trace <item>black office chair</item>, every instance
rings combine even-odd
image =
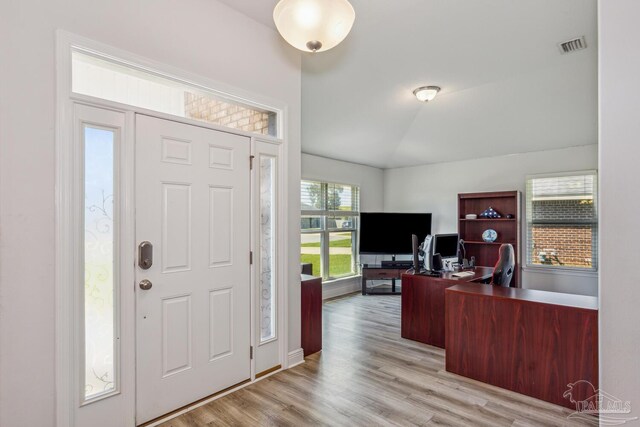
[[[494,268],[491,284],[496,286],[509,287],[515,270],[515,254],[513,246],[510,244],[502,244],[499,249],[499,258]]]
[[[311,263],[301,263],[301,274],[312,275],[313,264]]]

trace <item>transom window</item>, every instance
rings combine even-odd
[[[567,268],[596,271],[597,266],[597,238],[598,234],[597,203],[597,175],[595,171],[589,171],[550,176],[528,177],[526,187],[527,235],[527,265],[551,268]]]
[[[324,280],[350,276],[358,274],[356,269],[359,214],[359,187],[352,185],[302,180],[301,188],[301,262],[313,264],[313,275],[322,277]]]
[[[274,111],[245,103],[235,99],[231,96],[195,86],[127,63],[120,63],[111,58],[105,58],[82,51],[74,50],[72,54],[72,92],[77,93],[169,114],[263,135],[278,136],[278,113]]]

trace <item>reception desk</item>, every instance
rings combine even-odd
[[[573,409],[575,405],[571,402],[588,400],[598,388],[598,321],[597,298],[593,297],[513,288],[505,288],[475,284],[461,284],[446,288],[445,295],[446,338],[446,367],[447,371]]]
[[[480,266],[471,271],[473,275],[458,278],[454,276],[452,272],[443,272],[438,277],[415,274],[402,274],[401,317],[401,337],[444,348],[445,344],[445,289],[461,283],[490,280],[494,268]]]

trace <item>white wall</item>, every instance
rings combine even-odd
[[[637,166],[640,155],[640,50],[631,48],[632,43],[640,40],[640,3],[636,0],[601,0],[599,4],[600,116],[600,219],[601,228],[600,249],[600,265],[601,277],[599,290],[600,302],[600,389],[622,400],[631,402],[632,413],[626,416],[640,417],[640,365],[637,358],[640,353],[640,280],[637,273],[640,233],[638,218],[640,211],[640,174]],[[640,425],[637,420],[627,425]]]
[[[289,192],[289,237],[287,241],[291,266],[299,264],[300,99],[301,95],[300,55],[279,39],[274,31],[213,0],[22,0],[2,2],[0,17],[0,333],[0,425],[8,427],[34,426],[45,427],[54,425],[54,221],[55,29],[60,28],[217,81],[287,103],[289,116],[287,145]],[[289,346],[292,350],[300,347],[299,273],[296,268],[288,272],[290,312]]]
[[[322,157],[304,153],[303,152],[301,164],[301,174],[303,179],[316,180],[346,184],[356,185],[360,187],[360,205],[361,211],[382,211],[384,207],[383,200],[383,170],[378,168],[347,162]]]
[[[524,197],[526,175],[590,169],[597,169],[597,144],[578,147],[455,162],[433,164],[414,167],[389,169],[384,171],[384,206],[386,211],[410,212],[414,211],[433,212],[433,233],[449,233],[457,231],[457,193],[470,192],[520,190]],[[597,295],[597,277],[593,274],[571,275],[533,272],[529,270],[523,273],[523,287],[590,295]]]
[[[351,163],[302,153],[302,179],[317,180],[356,185],[360,186],[360,211],[383,211],[384,207],[383,198],[383,169]],[[323,298],[330,298],[359,290],[361,286],[360,277],[338,280],[331,283],[325,283],[323,287]],[[360,262],[374,262],[366,257],[362,257]]]

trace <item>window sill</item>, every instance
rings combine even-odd
[[[323,283],[323,300],[325,300],[350,294],[361,290],[361,276],[356,275],[329,280]]]
[[[354,280],[356,280],[360,281],[361,279],[361,275],[356,275],[348,276],[337,278],[332,279],[325,281],[323,281],[323,285],[339,285],[346,282]]]
[[[598,277],[598,270],[584,270],[572,268],[554,267],[525,266],[521,269],[525,272],[530,273],[554,274],[555,275],[561,274],[564,275],[584,277]]]

